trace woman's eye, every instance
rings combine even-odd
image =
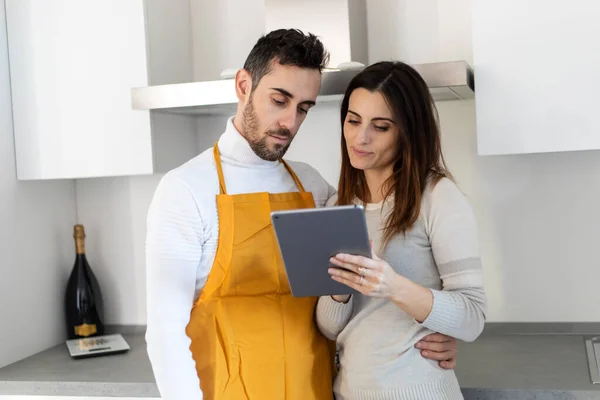
[[[353,120],[348,120],[348,124],[349,123],[353,125],[355,125],[359,124],[359,121]]]
[[[376,130],[382,131],[386,131],[390,128],[386,126],[378,126],[376,125],[374,126]]]
[[[285,103],[284,101],[280,101],[276,99],[273,99],[273,102],[278,105],[284,105]]]

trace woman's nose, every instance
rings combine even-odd
[[[370,140],[369,133],[367,127],[360,127],[357,136],[357,141],[362,144],[365,144],[369,142]]]

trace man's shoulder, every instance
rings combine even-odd
[[[312,179],[326,181],[318,171],[318,170],[309,164],[305,162],[289,160],[285,160],[289,165],[300,178],[301,175]]]
[[[206,150],[200,154],[181,165],[167,172],[161,179],[161,183],[171,185],[178,185],[186,188],[196,197],[204,193],[211,192],[211,188],[218,192],[218,178],[216,171],[212,149]]]
[[[321,174],[317,169],[307,163],[298,161],[287,161],[286,161],[298,177],[300,181],[307,191],[312,192],[315,202],[317,207],[323,207],[331,196],[335,193],[335,189]]]
[[[338,196],[337,193],[335,193],[329,198],[325,205],[325,207],[332,207],[336,206],[337,200],[338,200]]]

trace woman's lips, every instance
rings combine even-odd
[[[358,149],[352,146],[353,147],[351,147],[354,153],[359,156],[367,156],[372,154],[372,152],[370,152]]]

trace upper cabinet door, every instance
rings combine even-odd
[[[600,2],[585,0],[562,1],[530,0],[506,0],[500,1],[472,0],[473,50],[475,77],[478,150],[481,155],[515,154],[600,149],[600,119],[598,113],[600,96]]]
[[[143,0],[107,0],[99,1],[65,0],[40,1],[34,0],[6,0],[8,41],[18,180],[55,179],[143,174],[153,173],[153,161],[150,118],[149,112],[132,110],[130,88],[148,85],[144,7]]]

